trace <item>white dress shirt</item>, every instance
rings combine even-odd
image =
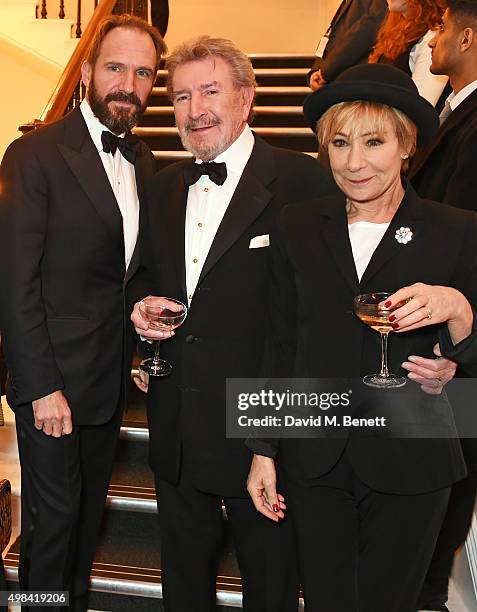
[[[123,219],[123,229],[126,269],[128,268],[137,240],[139,224],[139,204],[134,165],[127,161],[117,149],[114,155],[104,152],[101,137],[103,131],[110,131],[98,119],[94,114],[86,98],[81,103],[80,108],[92,140],[98,151],[106,173],[108,177]]]
[[[188,192],[185,228],[185,253],[186,283],[189,306],[193,296],[204,264],[213,241],[224,215],[233,196],[244,169],[251,155],[254,144],[253,134],[247,124],[241,134],[227,150],[222,153],[213,160],[218,163],[225,162],[227,167],[227,178],[223,185],[217,185],[206,175],[202,176],[195,184],[190,186]],[[200,163],[201,159],[195,162]]]
[[[448,75],[435,75],[430,72],[430,68],[432,61],[432,49],[427,45],[436,33],[430,29],[412,48],[409,55],[409,67],[411,72],[412,78],[416,85],[421,96],[428,100],[434,107],[437,103],[447,83],[448,79]]]
[[[380,243],[390,223],[384,223],[380,224],[362,221],[358,221],[348,225],[349,233],[353,256],[359,281],[360,281],[376,249]]]
[[[447,97],[446,103],[449,103],[452,110],[453,111],[470,95],[477,89],[477,80],[475,80],[470,83],[461,89],[457,94],[453,92]]]

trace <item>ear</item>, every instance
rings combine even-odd
[[[469,49],[472,45],[474,41],[474,37],[475,33],[473,29],[467,26],[462,32],[460,38],[460,50],[463,52]]]
[[[255,92],[253,87],[242,87],[242,95],[244,106],[243,113],[243,117],[244,121],[248,121],[249,116],[251,108],[254,98]]]
[[[84,61],[81,67],[81,76],[83,84],[88,88],[91,80],[92,69],[90,64],[86,61]]]

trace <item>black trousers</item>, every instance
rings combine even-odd
[[[216,580],[223,539],[222,497],[198,491],[184,476],[177,487],[156,478],[156,486],[161,534],[162,575],[164,606],[166,612],[210,612],[216,609]],[[292,542],[292,530],[287,523],[277,525],[257,512],[249,498],[225,498],[224,502],[233,538],[241,574],[243,591],[243,609],[247,612],[296,612],[298,605],[298,588],[297,563]]]
[[[467,478],[453,485],[450,496],[448,507],[425,580],[420,599],[421,604],[427,606],[432,605],[436,607],[444,605],[448,598],[448,586],[453,564],[454,556],[456,552],[464,543],[471,526],[477,491],[477,472],[471,472]]]
[[[50,437],[35,429],[33,419],[16,415],[17,435],[21,468],[22,490],[21,500],[22,516],[19,577],[21,590],[64,590],[70,593],[70,609],[80,612],[87,610],[88,588],[93,556],[106,498],[122,413],[119,409],[107,424],[96,426],[75,426],[72,434],[58,438]],[[57,612],[59,608],[51,608],[52,612]]]
[[[152,25],[156,27],[159,31],[164,38],[167,31],[169,18],[169,4],[168,0],[151,0],[151,19]]]
[[[380,493],[369,489],[353,472],[345,452],[342,458],[329,474],[315,481],[315,486],[307,486],[282,473],[282,480],[288,509],[297,537],[301,578],[304,592],[306,611],[314,612],[416,612],[418,597],[446,509],[450,489],[419,495],[395,495]]]

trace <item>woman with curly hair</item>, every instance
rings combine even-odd
[[[439,109],[445,99],[443,92],[449,77],[442,75],[433,75],[429,70],[431,62],[431,50],[428,46],[428,42],[434,35],[433,30],[439,29],[444,8],[442,0],[387,0],[389,12],[378,33],[375,45],[369,57],[369,63],[390,63],[403,70],[409,74],[415,82],[420,94]]]

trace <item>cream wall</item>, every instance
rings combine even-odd
[[[170,8],[169,27],[166,40],[170,49],[182,41],[202,33],[231,38],[245,51],[251,53],[313,53],[319,38],[329,22],[340,0],[296,0],[292,3],[288,0],[199,0],[169,0]],[[54,61],[49,61],[44,52],[40,55],[36,55],[20,44],[15,44],[15,38],[25,39],[25,23],[21,23],[20,32],[0,32],[0,69],[5,82],[10,84],[0,102],[0,158],[11,141],[18,136],[17,126],[38,117],[60,76],[57,49]],[[65,0],[66,17],[74,22],[76,18],[76,0]],[[93,0],[83,0],[83,25],[92,12]],[[49,18],[56,18],[59,4],[56,0],[49,0]],[[2,4],[15,5],[11,0],[0,0],[0,9]],[[54,24],[43,24],[50,32]],[[26,0],[20,0],[23,5],[31,4]],[[26,41],[33,40],[27,34]],[[42,25],[36,22],[37,29]],[[9,28],[14,29],[13,23]]]

